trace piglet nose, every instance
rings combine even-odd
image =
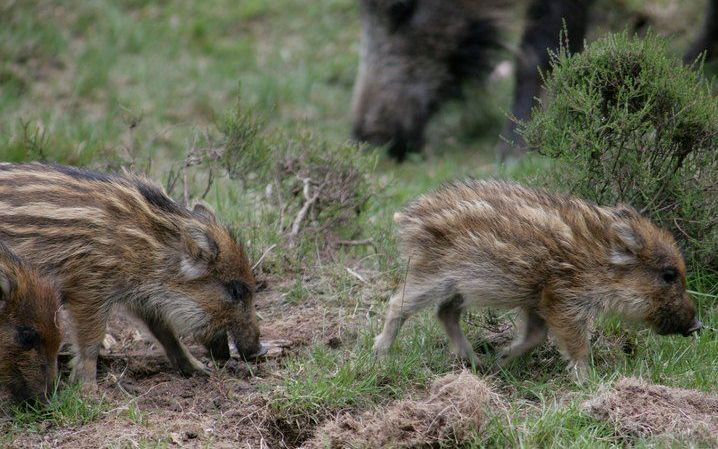
[[[261,344],[260,345],[260,349],[251,357],[256,359],[265,355],[268,353],[269,348],[267,345]]]
[[[696,319],[697,320],[694,320],[690,327],[685,333],[684,335],[688,336],[694,333],[698,332],[702,329],[703,325],[701,321]]]
[[[259,348],[257,351],[251,354],[242,354],[240,350],[240,354],[244,360],[248,361],[255,360],[267,354],[269,350],[268,346],[260,343]]]

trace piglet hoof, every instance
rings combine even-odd
[[[263,357],[269,352],[269,348],[268,346],[264,344],[260,344],[260,349],[256,352],[255,353],[248,356],[242,356],[242,358],[246,361],[254,361]]]
[[[202,376],[207,376],[211,375],[212,371],[211,369],[198,360],[194,359],[195,360],[189,360],[185,363],[180,364],[179,369],[183,376],[187,377],[191,377],[195,375]]]
[[[470,357],[468,356],[457,356],[459,361],[465,368],[470,369],[475,372],[487,372],[487,367],[475,356]]]
[[[386,357],[389,352],[390,344],[385,341],[387,340],[380,335],[375,338],[372,350],[375,358],[380,360]]]
[[[90,382],[82,382],[80,386],[80,390],[81,396],[85,399],[99,401],[101,398],[101,394],[98,385],[94,380]]]
[[[83,393],[92,394],[97,392],[98,391],[98,387],[97,383],[93,382],[84,382],[86,383],[82,383],[81,390]]]
[[[195,374],[203,377],[210,376],[214,371],[211,367],[201,364],[200,366],[196,368]]]
[[[506,362],[501,358],[500,357],[497,361],[489,365],[484,372],[487,375],[492,376],[496,376],[500,375],[503,370],[504,370]]]
[[[582,385],[586,384],[589,379],[589,370],[587,365],[583,362],[570,362],[568,368],[573,379],[578,385]]]

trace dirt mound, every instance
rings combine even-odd
[[[616,429],[619,434],[643,438],[652,437],[675,439],[690,439],[712,444],[718,444],[718,396],[696,391],[650,384],[636,378],[624,378],[617,382],[612,389],[585,403],[584,408],[590,415],[597,419],[610,422]]]
[[[314,437],[302,447],[308,449],[352,447],[359,448],[393,447],[398,448],[429,447],[441,444],[459,443],[466,440],[482,430],[489,420],[488,411],[506,408],[501,398],[484,382],[468,371],[457,374],[451,374],[441,377],[433,383],[428,398],[420,400],[402,400],[376,410],[365,412],[356,417],[346,413],[328,422],[318,429]]]

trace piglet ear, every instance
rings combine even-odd
[[[643,238],[637,233],[632,225],[628,222],[618,222],[613,224],[612,228],[616,238],[615,239],[617,246],[621,249],[626,250],[634,255],[638,253],[643,249],[644,243]]]
[[[629,222],[622,221],[612,224],[613,240],[613,246],[609,258],[611,263],[615,265],[629,265],[636,262],[636,257],[643,248],[644,244],[643,238],[638,234]]]
[[[212,236],[204,229],[196,227],[190,227],[188,234],[188,249],[191,256],[210,262],[215,260],[219,254],[219,249],[218,245]]]
[[[185,280],[192,281],[203,277],[209,274],[209,268],[207,263],[203,261],[194,259],[188,256],[184,256],[180,262],[180,272]]]
[[[192,211],[195,216],[208,223],[216,224],[217,223],[215,211],[207,204],[203,202],[197,202],[194,206]]]
[[[17,279],[13,267],[22,265],[21,261],[10,248],[1,242],[0,243],[0,300],[5,300],[6,302],[17,286]]]
[[[203,229],[192,227],[189,231],[185,238],[185,242],[186,252],[183,256],[180,262],[180,271],[186,280],[194,280],[206,276],[209,272],[209,264],[213,262],[218,256],[219,249],[217,244],[211,236]]]
[[[609,257],[611,264],[620,266],[631,265],[637,261],[636,256],[628,252],[623,251],[614,249],[611,253]]]
[[[12,294],[16,287],[16,281],[14,277],[10,274],[9,270],[3,269],[5,268],[0,268],[0,301],[5,302]]]

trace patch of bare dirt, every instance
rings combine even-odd
[[[285,443],[273,431],[264,393],[279,381],[275,374],[280,368],[284,357],[310,344],[319,343],[335,347],[353,333],[354,322],[336,306],[314,301],[291,305],[281,294],[282,286],[276,286],[258,294],[257,305],[261,318],[262,341],[274,349],[267,358],[250,363],[240,360],[236,353],[223,367],[215,367],[210,377],[197,376],[186,378],[173,369],[160,346],[142,325],[121,311],[113,315],[101,352],[98,369],[98,397],[102,398],[106,410],[98,420],[82,425],[57,428],[43,422],[38,430],[16,437],[12,443],[13,448],[61,448],[84,449],[152,446],[156,444],[168,444],[172,447],[263,448],[286,447]],[[191,352],[207,365],[211,364],[204,348],[186,340]],[[61,370],[65,379],[69,372],[70,350],[66,347],[61,358]]]
[[[636,378],[624,378],[619,381],[609,390],[602,393],[597,397],[584,403],[585,410],[594,418],[611,423],[616,429],[617,434],[643,438],[655,437],[662,439],[698,441],[708,445],[718,445],[718,396],[694,390],[675,388],[652,384]]]
[[[154,381],[145,393],[134,398],[123,397],[116,391],[109,391],[107,383],[101,386],[106,396],[105,400],[112,408],[99,420],[80,426],[46,429],[41,434],[31,433],[16,438],[11,447],[24,448],[63,448],[84,449],[151,446],[155,443],[169,443],[174,447],[209,447],[226,448],[242,446],[257,448],[278,446],[265,429],[265,408],[263,399],[244,382],[222,382],[212,376],[210,380],[193,378],[180,381],[168,375],[164,382]],[[137,415],[130,415],[130,407],[137,407]]]
[[[498,410],[505,410],[506,406],[500,396],[485,382],[467,371],[456,374],[449,374],[438,379],[433,383],[428,397],[420,400],[401,400],[379,409],[362,413],[358,416],[347,413],[341,415],[325,424],[317,430],[314,437],[302,447],[306,449],[335,448],[377,448],[382,447],[409,448],[459,444],[481,432],[490,419],[490,414]]]
[[[290,347],[300,347],[315,343],[331,344],[338,339],[341,340],[348,331],[349,325],[335,308],[322,303],[294,304],[284,303],[279,297],[270,299],[275,303],[268,307],[260,307],[259,312],[262,316],[262,333],[263,339],[274,340],[288,340]],[[272,324],[264,325],[265,321]]]

